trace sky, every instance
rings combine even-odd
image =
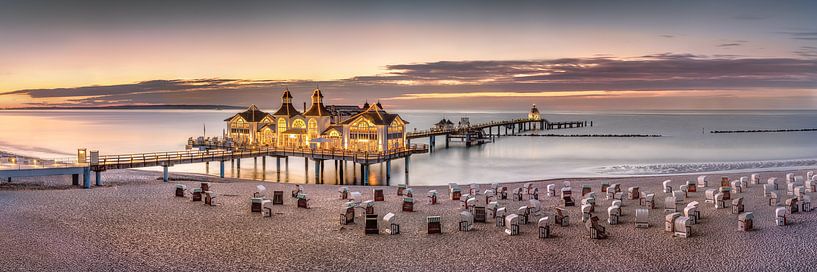
[[[137,105],[146,104],[199,104],[256,105],[270,109],[279,106],[281,91],[288,87],[298,101],[307,101],[312,89],[319,85],[329,104],[358,104],[379,99],[387,108],[408,109],[514,110],[528,108],[534,103],[547,110],[719,109],[817,109],[817,7],[815,1],[296,1],[292,3],[269,1],[29,1],[5,0],[0,1],[0,107]]]

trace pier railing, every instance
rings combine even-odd
[[[459,126],[454,128],[446,129],[433,128],[424,130],[417,131],[407,132],[406,137],[409,138],[418,138],[425,137],[433,135],[450,134],[455,134],[467,132],[467,131],[483,129],[490,127],[499,126],[505,126],[523,123],[534,122],[548,122],[542,119],[537,119],[519,118],[521,119],[516,119],[501,121],[492,121],[481,123],[464,126]]]

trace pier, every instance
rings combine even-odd
[[[436,136],[444,136],[445,144],[445,148],[449,148],[451,142],[464,142],[466,147],[492,142],[498,137],[512,135],[516,135],[522,132],[534,130],[548,130],[586,127],[588,122],[584,121],[550,122],[545,119],[539,119],[524,118],[504,121],[494,121],[470,125],[439,129],[435,128],[419,131],[407,132],[406,137],[409,142],[413,139],[417,139],[428,138],[429,144],[429,152],[433,152],[436,147]]]

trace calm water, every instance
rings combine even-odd
[[[564,138],[542,137],[500,137],[495,143],[468,148],[453,142],[451,149],[443,149],[444,138],[437,138],[438,149],[435,153],[411,156],[410,183],[415,185],[477,182],[518,181],[548,178],[679,173],[760,168],[781,168],[817,165],[817,132],[734,134],[709,134],[702,131],[719,130],[817,128],[817,111],[733,111],[681,112],[543,112],[549,121],[592,120],[595,126],[580,129],[552,130],[545,133],[574,134],[662,134],[661,138]],[[234,111],[105,111],[0,111],[0,150],[48,158],[72,157],[80,146],[106,154],[182,150],[188,137],[202,134],[205,124],[208,136],[220,136],[225,125],[222,120],[232,115]],[[399,113],[410,122],[409,129],[429,127],[443,117],[456,121],[466,115],[474,122],[524,117],[525,113],[473,113],[405,111]],[[277,182],[274,159],[268,159],[265,174],[260,159],[256,165],[252,159],[244,159],[239,170],[234,170],[227,164],[227,175]],[[281,182],[304,182],[304,159],[290,158],[288,171],[282,173]],[[218,164],[213,162],[207,170],[203,164],[174,166],[170,171],[218,174]],[[392,185],[405,181],[403,160],[392,163]],[[332,161],[326,161],[325,183],[333,183],[335,179]],[[383,173],[375,164],[371,169],[373,182]],[[309,169],[310,183],[315,170]],[[412,143],[428,143],[425,138]]]

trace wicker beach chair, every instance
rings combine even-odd
[[[684,198],[688,197],[688,193],[690,186],[686,184],[679,186],[679,191],[683,193]],[[695,188],[694,186],[691,188]]]
[[[212,191],[205,191],[204,194],[204,204],[210,206],[217,206],[219,198],[218,198],[216,193]]]
[[[427,192],[427,196],[428,204],[433,205],[437,204],[437,191],[435,190],[431,190]]]
[[[500,207],[498,208],[497,208],[495,216],[495,223],[497,227],[504,227],[505,225],[505,220],[507,215],[506,208],[504,207]]]
[[[547,216],[540,218],[538,222],[538,237],[541,239],[549,238],[550,236],[550,221],[549,223],[550,218]]]
[[[178,197],[185,197],[185,191],[187,191],[187,185],[177,184],[175,186],[175,196]]]
[[[554,197],[556,195],[555,190],[555,185],[553,184],[549,184],[546,186],[547,192],[547,196],[552,197]]]
[[[346,225],[354,223],[355,213],[355,204],[352,202],[346,202],[342,207],[340,211],[340,224],[342,225]]]
[[[672,196],[670,196],[665,198],[664,207],[664,211],[666,212],[670,212],[672,213],[677,212],[676,198]]]
[[[724,194],[722,193],[719,193],[715,194],[715,208],[718,209],[727,208],[729,202],[727,202],[724,198]]]
[[[267,190],[265,186],[263,185],[256,185],[257,192],[254,192],[253,197],[255,197],[266,198],[266,194],[265,196]]]
[[[692,234],[692,225],[689,217],[681,216],[677,218],[676,218],[674,222],[673,235],[675,237],[687,238],[691,236]]]
[[[779,207],[775,209],[775,221],[778,226],[784,226],[788,224],[786,210],[787,209],[783,207]]]
[[[442,234],[441,217],[439,216],[428,216],[426,222],[427,220],[427,234]]]
[[[708,187],[708,182],[707,177],[706,175],[702,175],[697,177],[697,187],[701,188],[705,188]]]
[[[639,208],[635,210],[635,227],[638,228],[649,228],[649,210],[647,209]]]
[[[619,221],[619,217],[620,207],[615,206],[611,206],[607,208],[608,217],[608,221],[607,219],[608,224],[612,225],[616,225]]]
[[[540,201],[536,199],[532,199],[528,201],[527,209],[528,207],[528,214],[534,216],[541,216],[542,212],[542,206],[541,201]]]
[[[586,204],[581,206],[582,218],[582,222],[586,222],[592,215],[592,214],[591,210],[592,206],[588,204]]]
[[[357,206],[359,206],[362,202],[362,194],[359,192],[351,192],[351,201]]]
[[[202,201],[202,196],[203,190],[202,192],[201,188],[193,188],[191,193],[192,199],[192,201],[196,202],[198,201]]]
[[[366,214],[365,217],[365,221],[364,234],[369,235],[376,235],[380,232],[378,224],[379,220],[379,216],[375,214]]]
[[[497,210],[498,208],[499,210],[499,204],[497,201],[493,201],[489,203],[488,203],[486,208],[487,212],[487,216],[491,218],[496,218]]]
[[[575,206],[575,203],[573,198],[572,197],[572,192],[570,188],[571,187],[563,187],[561,190],[561,194],[562,202],[563,206],[567,207],[570,206]]]
[[[789,198],[785,200],[785,207],[788,211],[790,215],[791,214],[799,212],[799,204],[797,199],[795,198]]]
[[[349,195],[349,188],[344,186],[339,188],[338,187],[339,199],[344,200],[348,199]]]
[[[779,185],[777,181],[777,178],[773,177],[768,179],[767,180],[767,184],[773,185],[771,186],[773,187],[769,189],[773,190],[779,190]]]
[[[686,193],[683,192],[679,190],[675,190],[674,192],[673,190],[673,196],[674,196],[677,203],[682,203],[685,201],[686,197]]]
[[[524,188],[520,188],[517,188],[512,191],[512,200],[515,201],[521,201],[523,200],[524,192]]]
[[[696,209],[699,207],[695,206],[686,206],[683,211],[683,215],[689,218],[690,218],[690,223],[692,224],[696,224],[698,223],[696,219],[697,219],[697,213],[700,212]]]
[[[731,189],[736,193],[742,193],[743,191],[743,187],[741,186],[741,182],[738,180],[731,182]]]
[[[470,184],[469,187],[469,195],[476,196],[479,194],[479,185],[477,184]]]
[[[753,173],[750,177],[751,184],[761,184],[761,182],[760,175],[758,174]]]
[[[602,184],[601,185],[600,192],[605,193],[606,193],[610,185],[609,182],[605,181],[604,181],[600,183]]]
[[[459,231],[468,231],[472,230],[474,222],[474,218],[473,214],[467,211],[462,211],[461,213],[460,211]]]
[[[582,205],[580,206],[589,205],[590,207],[590,211],[591,213],[595,211],[595,199],[593,198],[583,198],[580,203]]]
[[[302,193],[296,197],[297,199],[297,207],[300,208],[304,208],[309,209],[309,200],[310,200],[307,195],[308,194]]]
[[[304,189],[302,185],[296,185],[294,190],[291,191],[291,195],[294,199],[295,198],[300,194],[304,192]]]
[[[687,186],[687,193],[692,193],[697,192],[697,188],[696,183],[690,180],[685,181],[685,183]]]
[[[811,207],[811,198],[809,195],[805,194],[801,195],[803,196],[798,197],[799,202],[801,206],[801,211],[805,212],[809,212],[812,210]]]
[[[522,206],[517,209],[517,213],[516,214],[521,225],[522,224],[528,224],[529,220],[529,211],[527,206]]]
[[[397,195],[399,196],[403,196],[404,194],[404,192],[407,187],[407,185],[405,184],[398,184],[397,191]]]
[[[695,209],[694,210],[690,210],[690,213],[686,216],[690,217],[694,219],[694,223],[697,224],[702,218],[701,212],[699,207],[700,203],[696,201],[692,201],[685,206],[688,207],[695,207]]]
[[[665,216],[665,231],[668,232],[673,232],[675,231],[675,227],[674,223],[676,219],[682,216],[682,214],[678,212],[674,212]]]
[[[745,206],[744,208],[743,198],[741,197],[737,197],[736,199],[732,200],[732,214],[739,214],[744,212]]]
[[[662,182],[663,188],[663,192],[666,193],[672,193],[673,190],[671,184],[670,186],[671,180],[666,180]]]
[[[751,231],[753,228],[753,213],[751,212],[746,212],[738,215],[738,230],[741,231]]]
[[[383,189],[373,189],[373,200],[376,202],[381,202],[385,200]]]
[[[777,206],[778,204],[778,196],[776,192],[770,192],[769,195],[769,206]]]
[[[591,192],[592,192],[592,187],[588,184],[584,184],[586,185],[582,185],[582,189],[581,194],[582,197],[585,197],[585,195]]]
[[[627,199],[632,200],[638,200],[640,195],[639,192],[639,187],[635,186],[633,187],[629,187],[628,190]]]
[[[271,203],[271,201],[260,197],[255,197],[251,198],[251,212],[254,213],[261,213],[263,208],[267,203]]]
[[[592,239],[603,239],[607,238],[607,234],[605,228],[598,223],[599,219],[597,216],[592,216],[585,224],[586,229],[589,231],[589,237]]]
[[[518,215],[516,214],[511,214],[504,218],[505,233],[510,236],[514,236],[519,234],[519,222],[520,220]]]
[[[785,175],[785,179],[786,183],[790,183],[794,182],[794,174],[792,173],[788,173]]]
[[[413,212],[414,210],[414,198],[409,197],[405,197],[403,198],[402,207],[402,211],[405,212]]]
[[[569,217],[570,216],[565,213],[563,208],[556,207],[555,210],[556,211],[554,220],[556,224],[560,226],[565,227],[569,226]]]
[[[723,186],[725,187],[720,187],[717,189],[719,194],[720,193],[723,194],[723,200],[730,200],[731,198],[731,187],[727,186]]]
[[[707,189],[705,192],[705,203],[715,203],[715,195],[718,193],[716,189]]]
[[[460,188],[457,184],[453,183],[451,183],[450,185],[449,183],[450,199],[453,200],[460,200],[462,193]]]
[[[390,212],[386,214],[383,218],[383,222],[385,227],[384,232],[390,235],[396,235],[400,233],[400,226],[398,222],[397,223],[397,218],[395,214]]]
[[[773,185],[769,184],[763,184],[763,196],[766,197],[770,197],[771,192],[776,191],[773,189]]]
[[[494,190],[489,190],[491,189],[484,191],[485,203],[486,204],[487,204],[493,201],[496,201],[496,195]]]
[[[406,188],[404,191],[404,196],[409,197],[413,197],[413,189],[411,188]],[[436,190],[432,190],[435,191],[436,194]]]

